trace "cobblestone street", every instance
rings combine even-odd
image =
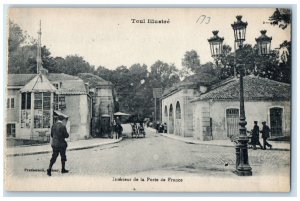
[[[235,149],[230,147],[212,146],[195,144],[191,144],[167,138],[155,133],[148,131],[146,138],[131,138],[131,136],[125,137],[120,143],[105,145],[94,148],[67,152],[67,167],[71,173],[63,175],[64,177],[80,175],[103,176],[122,176],[140,174],[145,174],[149,175],[154,174],[183,174],[193,176],[198,176],[233,177],[232,171],[235,169]],[[290,152],[279,150],[249,150],[249,160],[254,176],[264,175],[289,174],[290,160]],[[46,172],[51,154],[43,154],[23,156],[8,157],[6,167],[8,175],[12,175],[20,177],[46,177]],[[61,176],[60,172],[60,159],[59,157],[54,166],[53,176]]]

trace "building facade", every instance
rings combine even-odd
[[[77,77],[64,74],[38,73],[40,74],[8,74],[7,91],[6,129],[8,138],[23,140],[27,140],[43,142],[48,142],[50,139],[50,130],[58,115],[65,115],[68,119],[67,129],[69,130],[70,134],[69,140],[87,139],[90,135],[90,123],[91,119],[90,110],[90,105],[91,99],[83,80]]]
[[[91,108],[91,125],[92,133],[94,137],[104,137],[110,134],[110,130],[113,119],[113,115],[115,110],[114,97],[114,91],[113,84],[110,82],[105,80],[100,77],[93,74],[87,73],[81,73],[77,75],[89,86],[92,101]]]
[[[231,138],[239,134],[239,110],[240,106],[239,97],[239,81],[236,77],[220,82],[205,87],[201,85],[197,88],[189,86],[185,89],[178,89],[173,92],[169,90],[165,94],[163,98],[163,108],[165,108],[163,115],[165,121],[171,129],[168,128],[168,134],[178,134],[172,131],[173,122],[176,123],[174,127],[179,126],[190,134],[180,136],[187,137],[192,137],[198,140],[222,140]],[[282,83],[263,78],[252,76],[246,76],[244,80],[245,114],[246,112],[247,130],[250,131],[253,127],[253,122],[257,120],[261,128],[261,121],[266,121],[271,130],[271,138],[281,138],[290,136],[290,122],[291,116],[290,105],[291,89],[289,84]],[[185,117],[180,119],[175,117],[176,121],[173,121],[173,108],[179,108],[175,105],[180,105],[180,111],[189,111]],[[192,122],[187,129],[185,126],[185,121]],[[187,99],[186,103],[181,101]]]
[[[193,75],[187,78],[181,82],[170,88],[164,91],[162,99],[162,122],[167,124],[168,133],[178,135],[184,137],[192,137],[194,133],[193,128],[193,108],[190,101],[195,97],[207,91],[209,85],[216,82],[217,78],[213,76],[204,73],[200,75],[200,74]]]

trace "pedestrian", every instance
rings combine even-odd
[[[165,121],[164,126],[164,133],[167,133],[167,125]]]
[[[252,132],[252,140],[251,138],[252,145],[254,150],[256,150],[256,145],[259,145],[262,150],[263,148],[263,147],[260,142],[259,139],[259,126],[256,124],[259,122],[255,121],[254,122],[254,126]]]
[[[270,149],[272,149],[272,145],[267,142],[267,139],[270,137],[269,132],[270,134],[270,130],[269,126],[267,126],[265,121],[262,122],[263,127],[261,131],[260,132],[262,133],[263,143],[263,148],[265,151],[267,145]]]
[[[68,173],[69,171],[65,169],[65,163],[67,160],[66,155],[67,143],[64,139],[69,137],[69,135],[66,128],[67,118],[64,118],[66,117],[60,115],[59,117],[58,115],[58,121],[52,126],[51,131],[51,136],[52,140],[51,145],[53,151],[52,156],[50,160],[49,168],[47,170],[47,175],[51,177],[51,173],[52,167],[54,164],[59,154],[60,154],[61,158],[61,164],[62,166],[61,173]]]
[[[159,133],[160,123],[158,120],[156,123],[155,130],[156,128],[156,133]]]
[[[121,124],[121,121],[119,117],[116,117],[116,125],[117,139],[118,139],[123,136],[122,135],[123,128]]]

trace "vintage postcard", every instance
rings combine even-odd
[[[7,14],[7,55],[5,131],[4,182],[6,191],[73,191],[156,192],[289,192],[291,188],[291,124],[292,20],[290,8],[47,8],[9,7]]]

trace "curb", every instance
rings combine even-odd
[[[123,138],[121,138],[117,140],[112,142],[108,142],[100,144],[87,146],[80,147],[76,147],[68,149],[66,150],[68,151],[72,151],[88,149],[98,147],[104,145],[117,143],[123,140]],[[36,152],[22,153],[6,154],[7,157],[19,156],[34,155],[49,153],[52,153],[52,150],[48,150],[46,151],[40,151]]]
[[[199,142],[193,142],[183,139],[175,138],[171,137],[166,134],[162,134],[160,135],[174,140],[175,140],[183,142],[190,144],[195,144],[199,145],[212,146],[227,147],[235,147],[234,144],[230,145],[214,144],[207,144]],[[271,150],[286,151],[290,151],[290,149],[284,148],[274,148]]]

